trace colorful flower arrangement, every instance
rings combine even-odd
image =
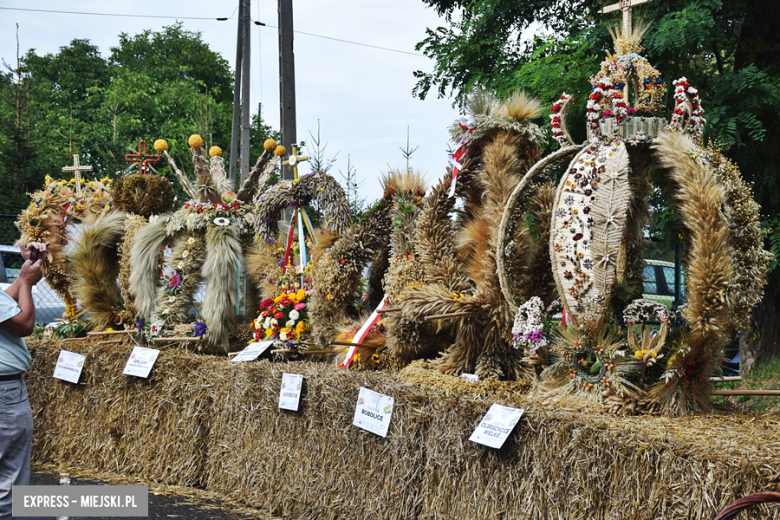
[[[288,348],[293,348],[296,342],[300,342],[301,336],[311,330],[307,309],[307,293],[302,289],[288,293],[283,290],[275,299],[268,298],[261,303],[258,318],[251,323],[255,331],[255,340],[258,341],[270,339],[283,341]]]
[[[691,87],[686,78],[684,77],[674,81],[675,91],[674,95],[675,105],[671,120],[670,127],[679,131],[683,131],[696,136],[700,136],[703,130],[703,126],[706,121],[702,116],[703,111],[697,89]],[[690,113],[687,124],[685,120],[686,111],[682,108],[686,103],[689,104]]]
[[[655,111],[663,110],[663,97],[666,91],[660,72],[656,69],[643,57],[634,53],[623,56],[609,56],[602,62],[600,71],[591,78],[592,90],[591,99],[594,99],[594,94],[599,94],[594,101],[600,105],[599,109],[602,116],[606,118],[615,117],[620,124],[627,116],[642,113],[652,116]],[[629,107],[622,93],[627,84],[633,80],[636,89],[634,107]],[[607,99],[601,100],[607,94],[605,86],[621,94],[610,93]],[[590,121],[598,119],[589,117],[589,128],[593,128]]]
[[[664,357],[662,350],[665,346],[670,324],[674,321],[674,315],[663,304],[643,299],[637,299],[626,307],[623,314],[624,320],[627,326],[628,344],[633,351],[633,357],[635,362],[641,365],[641,372],[640,387],[644,388],[646,380],[646,371]],[[660,330],[656,330],[654,334],[646,327],[646,323],[656,318],[660,323]],[[639,323],[639,335],[635,334],[634,326]]]
[[[600,132],[599,123],[603,113],[608,109],[607,104],[610,98],[609,94],[613,87],[612,82],[606,77],[602,77],[593,88],[587,104],[587,118],[588,132],[591,137],[598,136]]]
[[[570,94],[563,93],[559,99],[553,104],[550,110],[552,112],[550,116],[553,137],[561,146],[565,146],[569,144],[569,140],[565,134],[563,126],[567,110],[569,105],[574,99]]]
[[[540,297],[534,296],[519,307],[512,330],[513,338],[513,344],[515,348],[527,348],[531,351],[535,351],[536,349],[547,345],[547,340],[545,332],[544,313],[544,304]]]
[[[214,203],[191,200],[185,204],[181,210],[173,215],[168,225],[169,232],[175,232],[185,228],[191,231],[204,230],[212,226],[226,227],[237,225],[241,235],[252,233],[255,220],[252,210],[252,206],[237,200],[226,202]]]

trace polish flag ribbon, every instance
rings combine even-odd
[[[359,344],[362,343],[365,338],[368,334],[372,326],[378,321],[381,314],[381,310],[385,307],[387,298],[383,298],[375,310],[354,336],[351,343]],[[343,364],[344,368],[348,368],[358,351],[358,346],[351,346],[348,350]]]

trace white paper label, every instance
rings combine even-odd
[[[243,350],[234,357],[230,362],[244,362],[253,361],[256,359],[273,344],[273,341],[269,341],[255,342],[251,343]]]
[[[354,425],[383,437],[386,437],[393,410],[394,398],[373,391],[361,386],[358,401],[353,422]]]
[[[148,378],[151,370],[160,352],[159,350],[136,346],[131,353],[122,374],[144,378]]]
[[[78,383],[79,378],[82,371],[86,356],[64,350],[61,350],[55,369],[53,376],[55,378],[67,381],[74,383]]]
[[[523,409],[514,408],[493,404],[469,439],[470,441],[494,448],[500,448],[524,413]]]
[[[288,410],[297,411],[298,409],[302,386],[303,376],[298,374],[293,374],[283,373],[279,402],[279,408]]]
[[[462,373],[460,376],[461,378],[466,380],[470,382],[477,382],[479,381],[479,377],[477,375],[473,374],[466,373]]]

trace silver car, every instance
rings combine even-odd
[[[36,311],[35,323],[45,325],[62,317],[65,311],[65,303],[47,283],[44,278],[31,289]],[[18,276],[23,263],[20,251],[16,246],[0,245],[0,290],[5,290],[15,281]]]

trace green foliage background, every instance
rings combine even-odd
[[[47,174],[57,179],[63,178],[61,168],[72,163],[72,154],[81,154],[81,164],[91,164],[94,176],[114,178],[139,166],[125,161],[124,156],[142,140],[147,141],[149,153],[154,153],[152,143],[161,137],[169,143],[169,152],[183,171],[192,172],[187,140],[192,133],[202,134],[207,148],[213,145],[221,146],[227,165],[229,158],[233,93],[233,74],[229,63],[203,41],[200,33],[184,30],[178,22],[158,32],[146,30],[136,35],[120,34],[118,45],[105,57],[89,40],[75,39],[56,54],[38,55],[32,48],[0,76],[0,213],[16,214],[28,204],[28,193],[41,187]],[[252,155],[262,154],[262,144],[268,136],[278,139],[278,135],[255,114],[251,129]],[[173,182],[181,205],[186,197],[164,159],[152,166]]]

